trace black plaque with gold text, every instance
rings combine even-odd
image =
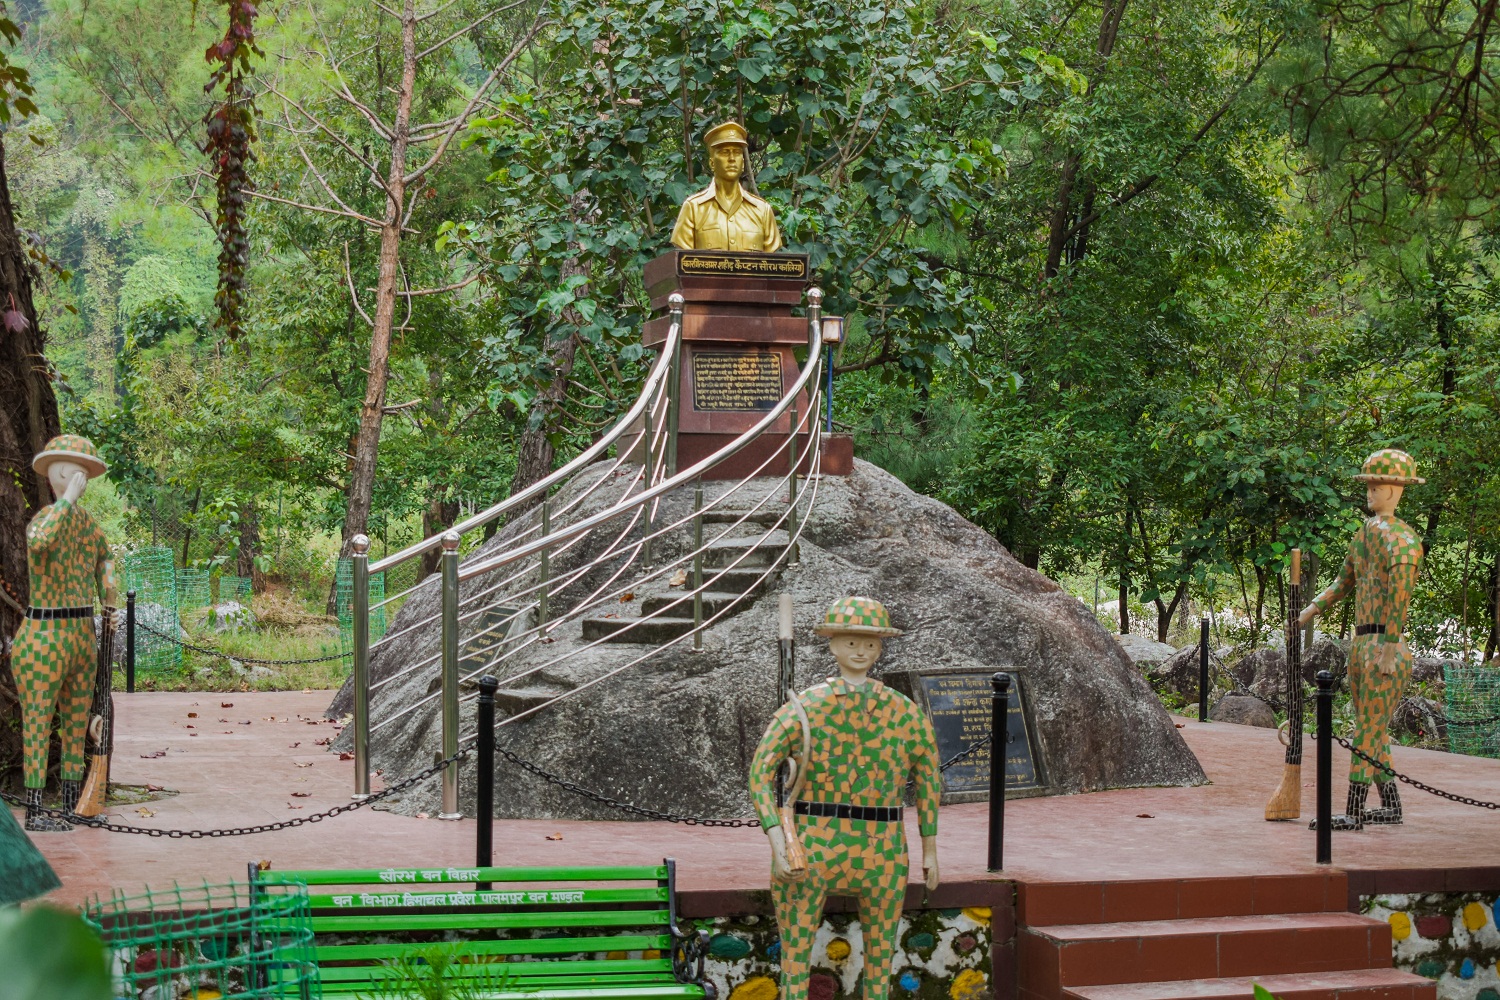
[[[946,761],[989,734],[992,714],[992,671],[952,670],[914,671],[918,698],[933,723],[941,760]],[[1029,735],[1023,692],[1018,681],[1010,686],[1005,752],[1005,785],[1008,792],[1037,788],[1042,784]],[[943,775],[945,800],[962,801],[987,797],[991,752],[982,750],[950,767]]]
[[[809,275],[809,259],[807,255],[757,252],[711,251],[683,251],[677,255],[677,272],[679,276],[713,276],[765,278],[806,281]]]
[[[708,412],[764,412],[772,410],[783,396],[781,354],[764,351],[697,351],[692,354],[693,410]]]

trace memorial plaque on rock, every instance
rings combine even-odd
[[[768,412],[781,400],[783,390],[781,354],[765,351],[696,351],[691,355],[693,387],[693,409],[702,412]]]
[[[992,723],[992,669],[944,668],[893,674],[888,682],[916,701],[932,721],[942,762],[946,762],[989,734]],[[1005,750],[1006,786],[1008,795],[1040,792],[1046,782],[1031,740],[1023,682],[1014,669],[1000,668],[1011,674]],[[988,794],[991,753],[985,749],[950,766],[943,774],[943,803],[987,800]]]

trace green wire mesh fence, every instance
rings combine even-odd
[[[336,613],[339,623],[344,653],[352,657],[352,562],[348,559],[339,559],[336,566]],[[372,610],[369,616],[370,641],[374,642],[383,637],[387,629],[387,608],[381,607]],[[385,599],[385,574],[371,574],[369,578],[369,601],[372,606]]]
[[[102,937],[111,956],[116,996],[128,1000],[208,1000],[212,998],[292,998],[312,1000],[321,996],[312,943],[313,937],[305,885],[279,886],[276,893],[254,891],[245,884],[230,883],[154,891],[128,897],[118,892],[106,899],[97,898],[85,908],[84,917]]]
[[[1450,721],[1447,728],[1450,750],[1455,753],[1494,758],[1500,757],[1500,722],[1488,722],[1477,725],[1463,725],[1464,720],[1493,720],[1500,716],[1500,668],[1444,663],[1445,699],[1444,713]]]
[[[208,571],[201,569],[184,568],[177,571],[176,577],[179,612],[184,613],[205,608],[210,604],[210,579]]]
[[[234,601],[248,606],[252,594],[251,579],[247,577],[228,575],[221,575],[218,579],[218,601],[222,603],[230,601]]]
[[[172,551],[164,547],[146,547],[127,553],[123,561],[124,590],[136,593],[136,617],[138,622],[169,636],[178,636],[179,624],[176,573]],[[138,629],[136,639],[136,668],[139,673],[164,673],[179,670],[182,662],[181,646],[146,629]]]

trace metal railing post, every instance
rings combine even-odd
[[[796,540],[798,533],[797,510],[797,486],[798,456],[797,449],[799,414],[799,407],[794,403],[790,409],[789,464],[789,510],[787,520],[789,543],[787,564],[789,568],[800,565],[800,548]]]
[[[476,724],[477,729],[476,862],[477,867],[489,867],[493,865],[493,828],[495,721],[495,693],[500,682],[492,676],[485,676],[478,680],[479,691]],[[477,888],[484,891],[490,888],[489,883],[480,883]]]
[[[128,590],[127,594],[126,607],[126,658],[125,668],[127,693],[133,693],[135,689],[135,676],[136,594],[135,590]]]
[[[1316,861],[1320,864],[1331,864],[1332,780],[1332,742],[1334,677],[1328,670],[1317,672],[1317,756],[1316,799]]]
[[[694,546],[693,569],[693,583],[694,651],[702,651],[703,601],[702,597],[703,575],[703,520],[702,516],[703,498],[703,487],[701,478],[694,483],[694,508],[693,531]]]
[[[458,750],[458,720],[459,556],[460,535],[453,530],[442,535],[441,627],[442,699],[442,758],[452,757]],[[452,761],[444,770],[442,776],[442,798],[440,819],[455,820],[461,818],[458,801],[459,761]]]
[[[666,446],[666,464],[668,477],[678,472],[678,437],[681,407],[681,380],[682,338],[678,336],[671,358],[667,385],[669,394],[668,422]],[[684,299],[680,293],[674,292],[668,298],[670,321],[681,329]]]
[[[644,459],[644,485],[647,490],[654,484],[654,435],[656,426],[654,403],[646,409],[646,425]],[[653,552],[653,530],[651,505],[648,501],[642,520],[643,536],[642,556],[644,569],[654,569]]]
[[[538,593],[537,625],[539,629],[546,624],[549,615],[550,579],[550,550],[543,548],[539,555],[539,570],[540,582]],[[541,536],[544,540],[550,534],[550,500],[544,499],[541,505],[540,517],[541,521]]]
[[[795,682],[795,645],[793,629],[793,597],[787,593],[781,593],[778,604],[778,677],[777,706],[788,704]],[[778,809],[785,804],[785,781],[789,765],[777,769],[775,790]]]
[[[1008,754],[1008,691],[1011,681],[1010,674],[998,672],[992,676],[992,714],[990,750],[988,856],[987,871],[1000,871],[1003,867],[1003,844],[1005,788],[1005,773]]]
[[[353,656],[352,668],[355,783],[354,800],[364,800],[371,794],[369,748],[370,731],[369,622],[368,555],[371,540],[363,533],[355,535],[351,542],[351,576],[352,580],[351,613]]]
[[[1205,615],[1200,622],[1199,669],[1199,722],[1208,722],[1209,678],[1209,633],[1210,621]]]

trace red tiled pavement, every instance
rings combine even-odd
[[[932,903],[985,902],[997,892],[996,878],[1019,880],[1023,923],[1067,923],[1156,917],[1224,913],[1228,895],[1247,897],[1255,914],[1342,908],[1339,900],[1310,898],[1384,891],[1500,888],[1500,838],[1490,837],[1491,813],[1405,790],[1406,825],[1334,836],[1334,862],[1349,878],[1276,880],[1268,876],[1326,873],[1314,863],[1314,836],[1305,826],[1313,805],[1313,746],[1307,746],[1303,823],[1266,823],[1261,812],[1280,775],[1282,751],[1273,731],[1187,721],[1181,731],[1213,782],[1200,788],[1149,788],[1012,801],[1007,806],[1004,874],[985,873],[986,804],[947,806],[942,814],[939,850],[946,889]],[[133,806],[114,810],[114,821],[163,828],[247,826],[308,814],[348,801],[353,766],[313,743],[334,731],[320,716],[330,692],[289,693],[118,693],[114,777],[118,782],[161,784],[181,794],[150,804],[156,815],[139,816]],[[53,899],[68,904],[113,887],[135,892],[143,884],[243,878],[246,861],[267,858],[278,867],[384,866],[401,863],[471,864],[475,821],[418,820],[370,809],[315,824],[253,837],[190,841],[128,836],[87,829],[34,837],[65,882]],[[638,863],[675,856],[681,888],[699,894],[766,889],[768,862],[764,839],[755,829],[714,829],[653,823],[501,820],[494,826],[497,864]],[[1500,762],[1397,747],[1395,766],[1435,785],[1492,801],[1500,800]],[[1140,901],[1106,893],[1104,882],[1156,882],[1177,901]],[[1247,885],[1218,883],[1219,891],[1194,879],[1263,876]],[[1347,755],[1336,749],[1335,775],[1347,769]]]

